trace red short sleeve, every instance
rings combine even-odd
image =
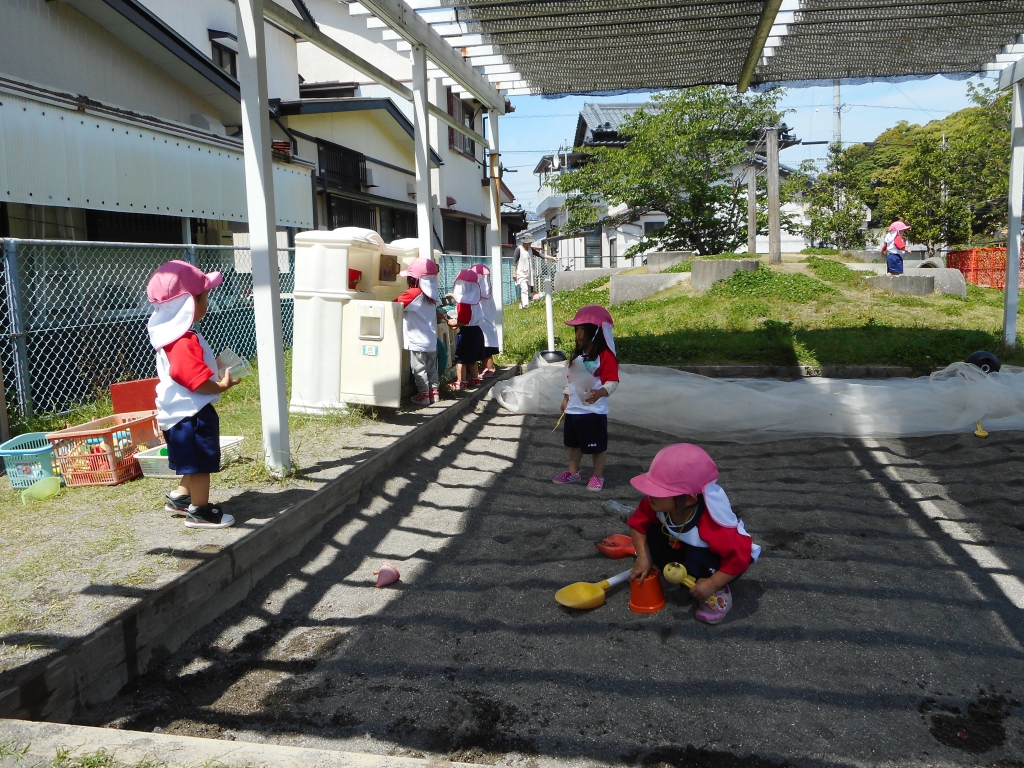
[[[614,381],[618,383],[619,377],[617,359],[608,349],[601,352],[599,369],[597,373],[602,383]]]
[[[467,325],[472,321],[472,305],[461,303],[457,303],[457,314],[456,319],[458,324]]]
[[[740,534],[736,528],[723,526],[714,521],[710,513],[705,511],[699,520],[697,526],[700,537],[708,544],[711,551],[719,556],[720,560],[719,570],[730,575],[737,576],[746,571],[751,563],[752,539],[748,536]]]
[[[203,383],[214,377],[214,372],[205,364],[203,349],[196,334],[190,331],[180,338],[163,348],[168,358],[170,370],[170,377],[178,384],[193,392]]]
[[[658,522],[657,516],[650,504],[649,498],[645,497],[640,503],[632,515],[627,520],[627,525],[642,534],[646,535],[651,526]]]
[[[416,298],[422,294],[422,290],[418,287],[410,288],[394,300],[394,301],[403,305],[403,306],[407,306],[413,302]]]
[[[906,245],[904,238],[898,234],[894,241],[894,246],[900,250],[904,250]]]

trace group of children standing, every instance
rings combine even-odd
[[[481,263],[458,272],[453,289],[456,312],[454,318],[443,317],[450,327],[458,329],[455,351],[457,379],[450,387],[456,391],[479,386],[483,380],[496,374],[493,357],[498,351],[497,329],[494,320],[496,308],[490,283],[490,269]],[[431,258],[416,258],[400,275],[407,278],[409,289],[395,300],[403,305],[403,335],[405,348],[410,351],[410,360],[417,392],[412,399],[413,405],[422,406],[440,400],[437,349],[438,343],[436,325],[438,317],[437,266]]]

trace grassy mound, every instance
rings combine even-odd
[[[820,281],[803,274],[791,274],[778,272],[768,269],[760,269],[753,271],[738,271],[729,278],[715,284],[708,292],[708,296],[727,298],[753,297],[801,303],[815,300],[827,295],[840,293],[837,289]]]

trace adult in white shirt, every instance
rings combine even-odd
[[[532,255],[529,244],[533,242],[533,236],[526,233],[517,249],[517,262],[515,270],[515,278],[520,291],[520,306],[524,309],[528,307],[530,300],[530,287],[533,282]]]

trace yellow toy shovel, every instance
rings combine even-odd
[[[631,569],[597,583],[578,582],[565,587],[557,591],[555,597],[557,602],[566,607],[573,609],[589,609],[598,607],[604,603],[607,590],[628,580]]]

